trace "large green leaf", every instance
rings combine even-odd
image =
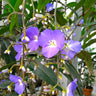
[[[51,0],[38,0],[38,11],[42,10]]]
[[[63,16],[63,14],[59,11],[57,9],[56,16],[57,22],[62,26],[66,24],[67,22],[67,21]]]
[[[80,52],[78,56],[79,58],[85,60],[85,63],[88,68],[88,69],[91,73],[93,69],[93,62],[91,58],[91,54],[88,52],[83,50],[83,51]]]
[[[57,84],[57,76],[56,75],[51,68],[48,68],[41,64],[40,61],[41,63],[41,58],[37,58],[36,57],[35,62],[37,62],[38,66],[36,70],[34,70],[34,62],[31,62],[28,67],[29,67],[30,70],[33,71],[34,75],[35,74],[41,79],[54,86],[55,85]]]

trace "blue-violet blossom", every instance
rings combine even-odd
[[[14,45],[14,48],[17,53],[17,56],[16,54],[15,58],[18,62],[22,56],[23,52],[23,47],[21,42],[17,41],[16,44],[18,45]]]
[[[64,59],[69,60],[67,59],[72,59],[75,55],[75,53],[78,53],[81,49],[81,42],[72,40],[70,40],[66,41],[68,40],[64,41],[65,45],[64,47],[61,51],[61,57]]]
[[[15,83],[15,91],[20,95],[24,92],[25,88],[25,85],[22,80],[21,77],[10,74],[9,77],[10,80]]]
[[[76,81],[77,83],[77,79],[75,79],[68,85],[67,90],[67,96],[74,96],[73,92],[74,92],[77,87]]]
[[[64,44],[65,37],[64,33],[63,33],[59,30],[53,30],[48,29],[44,30],[42,33],[41,31],[41,35],[39,37],[39,43],[42,48],[42,52],[45,57],[50,58],[56,55],[59,51],[60,50],[63,48]]]
[[[38,49],[39,45],[38,41],[39,31],[37,27],[28,27],[26,31],[26,35],[29,39],[29,43],[28,46],[31,51],[36,51]],[[24,34],[22,34],[21,37],[22,42],[25,42],[23,43],[28,42],[26,40],[22,40],[22,39],[24,36]]]
[[[47,10],[47,12],[49,12],[53,10],[53,4],[52,3],[48,3],[46,6]]]

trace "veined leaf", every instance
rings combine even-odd
[[[41,64],[40,61],[41,63],[41,58],[36,58],[35,61],[38,65],[37,69],[35,71],[34,68],[34,64],[35,66],[34,62],[31,62],[28,67],[29,67],[30,70],[33,71],[34,75],[35,74],[41,79],[45,81],[53,86],[57,84],[57,76],[56,75],[51,68],[48,68]]]

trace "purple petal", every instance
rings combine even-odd
[[[76,81],[77,83],[77,79],[73,79],[75,80],[71,82],[68,86],[67,92],[67,96],[74,96],[73,92],[76,90],[77,86]]]
[[[34,35],[38,35],[37,36],[39,35],[39,31],[37,27],[28,27],[26,31],[26,36],[31,40],[29,41],[34,40]],[[23,41],[25,44],[26,40],[22,40],[23,36],[24,38],[24,32],[21,36],[22,43]]]
[[[43,31],[39,37],[39,45],[43,47],[49,44],[47,43],[52,40],[55,40],[56,42],[57,47],[61,49],[64,45],[64,37],[65,39],[64,33],[63,33],[59,30],[51,30],[47,29]]]
[[[21,53],[17,53],[17,56],[16,54],[15,58],[18,62],[22,56],[22,54]]]
[[[22,52],[23,46],[21,45],[14,45],[14,48],[16,52]],[[17,41],[16,44],[23,44],[21,42]]]
[[[10,73],[9,78],[12,82],[17,83],[19,78],[21,81],[22,79],[18,76],[16,76],[11,74]]]
[[[36,51],[37,50],[39,46],[38,41],[33,41],[35,40],[31,41],[30,41],[28,45],[29,49],[32,51]]]
[[[61,54],[65,54],[67,56],[71,59],[75,56],[75,52],[70,50],[66,48],[62,50],[61,53]]]
[[[59,30],[54,30],[53,33],[53,40],[57,40],[56,41],[58,48],[61,48],[59,49],[63,48],[64,44],[65,37],[64,33],[63,33]]]
[[[51,48],[53,47],[43,47],[42,50],[43,55],[48,58],[50,58],[56,55],[59,51],[60,50],[56,47]]]
[[[49,12],[53,10],[53,4],[49,3],[46,5],[47,11],[48,12]]]
[[[23,82],[22,81],[15,84],[15,90],[19,95],[23,93],[25,89],[25,86]]]
[[[76,52],[76,53],[80,51],[81,49],[81,42],[72,40],[68,41],[70,42],[69,46],[68,46],[71,50]]]
[[[42,32],[41,33],[41,34],[38,39],[39,43],[40,46],[43,47],[47,44],[48,44],[49,41],[52,40],[52,35],[53,31],[49,29],[47,29]]]

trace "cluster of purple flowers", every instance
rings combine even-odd
[[[78,53],[81,49],[81,43],[79,41],[69,40],[65,40],[65,36],[64,33],[59,30],[54,30],[46,29],[42,32],[41,33],[39,37],[39,31],[37,27],[29,27],[29,29],[28,27],[26,31],[26,35],[25,37],[27,38],[24,38],[24,34],[22,34],[21,39],[22,42],[24,43],[28,42],[28,47],[30,51],[36,51],[39,47],[40,45],[42,48],[42,53],[46,58],[50,58],[54,56],[60,51],[61,51],[61,56],[62,58],[67,60],[68,59],[72,59],[75,55],[75,53]],[[17,53],[16,57],[15,57],[17,61],[20,60],[21,56],[22,58],[22,54],[23,46],[21,45],[21,41],[20,43],[18,40],[17,45],[14,46],[14,48]]]

